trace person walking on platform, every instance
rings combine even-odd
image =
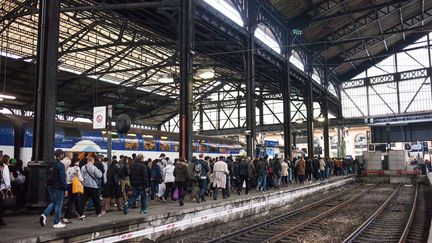
[[[242,192],[243,184],[245,184],[245,194],[247,195],[249,192],[249,165],[247,161],[244,157],[240,156],[239,170],[238,179],[237,192],[239,196]]]
[[[321,158],[320,157],[319,164],[319,176],[321,181],[324,181],[325,179],[326,168],[326,164],[324,160]]]
[[[194,175],[198,182],[199,190],[196,196],[196,200],[199,204],[201,201],[205,201],[205,194],[207,187],[207,176],[209,172],[209,168],[207,163],[204,159],[204,155],[200,154],[197,162],[194,166]]]
[[[122,210],[123,200],[121,189],[121,185],[120,178],[121,177],[120,166],[117,161],[113,161],[110,165],[107,171],[107,179],[106,183],[103,188],[103,193],[104,210],[103,210],[105,213],[110,211],[111,203],[111,199],[115,199],[117,206],[118,210]]]
[[[123,210],[124,214],[128,214],[128,209],[133,205],[135,205],[136,201],[139,196],[141,197],[141,207],[140,214],[144,214],[148,213],[147,206],[147,193],[149,186],[149,167],[145,164],[144,159],[142,154],[138,154],[135,161],[130,168],[130,178],[132,189],[132,194],[126,202],[124,206],[123,205]]]
[[[6,225],[3,220],[3,214],[5,209],[3,206],[3,200],[6,196],[7,193],[10,193],[11,184],[10,179],[10,174],[9,169],[7,164],[7,161],[4,161],[3,158],[0,158],[0,227],[2,226],[6,226]]]
[[[53,228],[57,229],[60,228],[64,228],[66,225],[61,222],[61,211],[62,209],[64,196],[68,196],[67,191],[66,174],[64,165],[61,161],[64,157],[64,153],[62,149],[57,149],[54,153],[56,159],[49,166],[48,173],[46,179],[47,190],[48,190],[50,202],[49,204],[40,217],[39,222],[41,226],[45,226],[47,218],[51,213],[54,209],[54,219]]]
[[[188,165],[185,159],[181,158],[176,164],[174,169],[175,185],[177,189],[179,192],[179,205],[182,207],[184,204],[184,199],[187,188],[187,184],[186,184],[188,177],[188,171],[187,173]]]
[[[213,185],[214,189],[213,198],[215,200],[217,200],[218,193],[220,189],[224,190],[226,187],[227,176],[229,175],[229,172],[227,164],[223,161],[224,157],[220,156],[218,161],[214,164],[213,173]],[[226,195],[224,195],[223,198],[226,199]]]
[[[150,182],[151,186],[150,199],[153,200],[155,199],[155,195],[156,195],[159,189],[159,185],[162,181],[163,180],[162,175],[162,169],[159,162],[159,159],[157,159],[152,161],[150,174],[151,180]]]
[[[233,163],[232,156],[228,156],[227,158],[223,160],[227,165],[228,170],[229,172],[225,179],[227,179],[225,189],[223,189],[223,194],[224,198],[230,197],[231,190],[232,186],[232,180],[234,176],[233,177],[234,172],[233,167]]]
[[[67,176],[68,196],[63,222],[69,223],[69,219],[73,217],[72,212],[73,206],[75,206],[75,210],[78,210],[79,206],[79,200],[81,196],[81,195],[77,193],[73,193],[72,183],[75,177],[77,177],[80,182],[82,183],[84,179],[82,175],[81,171],[79,167],[79,161],[80,161],[78,157],[76,157],[72,159],[70,164],[66,172]]]
[[[298,169],[297,173],[298,177],[300,183],[303,184],[305,180],[306,172],[306,163],[303,157],[303,155],[298,161]]]
[[[175,169],[174,163],[170,160],[168,160],[167,163],[166,167],[164,168],[163,179],[165,186],[165,191],[163,196],[162,199],[163,202],[166,202],[170,196],[172,199],[172,194],[174,190],[174,184],[175,180],[174,173],[174,167]]]
[[[288,183],[289,168],[289,164],[287,163],[291,162],[287,159],[283,161],[282,160],[281,167],[281,178],[282,178],[281,180],[282,184],[287,185]]]
[[[187,162],[188,165],[187,170],[188,175],[187,186],[187,190],[190,195],[190,199],[191,201],[195,200],[196,196],[197,192],[196,194],[197,186],[195,185],[196,183],[196,179],[194,174],[194,170],[195,164],[193,160]]]
[[[78,218],[83,219],[85,218],[84,211],[88,200],[91,199],[95,208],[98,217],[104,216],[105,212],[102,212],[101,208],[100,197],[100,191],[99,189],[101,185],[99,184],[103,174],[95,165],[94,167],[94,161],[95,161],[93,157],[87,157],[87,164],[81,167],[81,171],[83,175],[84,181],[84,196],[78,211]]]
[[[268,167],[266,159],[260,158],[258,164],[257,163],[258,180],[257,191],[266,191],[267,189],[267,169]]]
[[[272,170],[273,172],[272,177],[273,181],[273,185],[276,190],[280,190],[279,189],[281,174],[281,163],[279,157],[278,159],[278,155],[275,155],[273,160],[272,161]]]

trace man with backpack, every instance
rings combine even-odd
[[[41,226],[45,226],[47,217],[54,209],[54,221],[53,228],[58,229],[67,226],[61,222],[61,211],[62,209],[64,196],[67,196],[67,188],[65,168],[63,163],[61,161],[64,157],[64,153],[61,149],[57,149],[54,153],[56,160],[50,164],[48,168],[48,172],[46,180],[47,189],[49,194],[50,203],[40,217],[39,222]]]
[[[201,201],[205,201],[205,194],[207,187],[207,177],[209,170],[208,164],[207,163],[204,159],[204,155],[200,153],[198,161],[195,163],[194,168],[194,176],[198,182],[199,190],[196,196],[196,200],[199,204]]]

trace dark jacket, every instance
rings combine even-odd
[[[256,169],[259,174],[266,173],[267,169],[267,162],[264,160],[259,160],[258,165],[257,163],[257,167]]]
[[[149,185],[149,177],[148,168],[144,163],[143,161],[135,161],[137,162],[133,163],[130,169],[130,180],[132,187],[142,187],[147,188]]]
[[[272,162],[273,171],[277,172],[281,171],[281,164],[279,159],[278,158],[274,158]]]
[[[51,187],[58,190],[65,191],[67,190],[66,174],[64,165],[61,161],[56,159],[53,163],[52,165],[57,172],[57,182],[53,185]]]
[[[243,158],[239,164],[239,176],[248,176],[249,174],[249,166],[246,160],[244,159]]]
[[[175,182],[186,182],[188,179],[188,171],[187,173],[188,165],[185,163],[181,162],[177,162],[175,166],[174,172]]]

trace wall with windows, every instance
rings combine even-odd
[[[341,94],[343,113],[343,117],[371,117],[375,116],[401,114],[413,112],[429,111],[432,110],[432,91],[430,75],[427,70],[431,67],[432,61],[430,57],[430,39],[432,39],[432,34],[429,34],[415,42],[415,43],[404,48],[402,52],[391,55],[379,63],[373,66],[342,85],[342,90]]]

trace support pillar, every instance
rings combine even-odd
[[[313,103],[312,76],[312,68],[308,73],[307,94],[306,92],[307,123],[307,136],[308,152],[308,156],[309,158],[313,158],[314,154],[313,147],[314,149],[313,142],[313,122],[314,118],[313,109]]]
[[[285,69],[283,75],[282,73],[283,79],[282,89],[283,95],[283,101],[284,123],[284,158],[288,158],[291,160],[292,153],[291,138],[291,95],[290,97],[291,89],[290,64],[289,59],[290,59],[291,51],[287,43],[289,42],[287,33],[284,39],[286,44],[284,49],[285,51]],[[295,136],[293,133],[293,137]],[[292,139],[295,140],[295,138]]]
[[[324,119],[323,128],[324,147],[324,158],[329,160],[330,154],[329,128],[328,109],[328,105],[327,98],[325,98],[322,105],[322,114],[325,120]]]
[[[256,26],[256,4],[255,0],[251,0],[247,2],[248,6],[248,11],[249,15],[247,28],[249,33],[248,32],[247,45],[247,58],[246,63],[247,69],[246,92],[246,130],[249,132],[246,134],[247,150],[247,155],[251,157],[255,155],[256,128],[256,124],[255,87],[255,55],[254,34]]]
[[[193,121],[193,78],[192,74],[193,70],[192,54],[193,46],[193,31],[194,27],[193,0],[183,0],[181,2],[179,31],[180,41],[180,120],[180,152],[179,157],[188,160],[192,160],[192,143]]]
[[[204,125],[204,111],[203,106],[201,103],[199,106],[199,130],[202,131],[204,130],[203,123]]]
[[[47,166],[54,160],[54,146],[55,120],[57,97],[58,50],[60,15],[60,0],[39,0],[39,6],[38,39],[37,62],[37,83],[34,91],[35,105],[33,131],[33,140],[32,155],[33,161],[28,164],[29,168],[29,180],[28,201],[27,205],[30,207],[43,207],[47,205],[46,176]]]

